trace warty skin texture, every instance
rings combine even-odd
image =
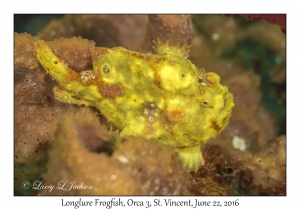
[[[44,41],[37,41],[35,45],[34,53],[37,59],[47,72],[60,84],[54,88],[54,94],[56,99],[62,102],[81,105],[93,106],[100,110],[106,118],[110,120],[114,125],[121,129],[121,136],[142,136],[153,141],[176,148],[179,152],[180,157],[186,166],[195,167],[200,165],[202,158],[200,151],[200,146],[225,128],[229,121],[232,109],[234,106],[233,95],[229,92],[227,87],[220,84],[220,77],[216,74],[196,67],[189,60],[176,55],[166,54],[162,55],[144,54],[127,50],[121,47],[110,48],[92,48],[93,70],[88,71],[76,72],[71,69],[53,53]]]

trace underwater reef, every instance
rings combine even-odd
[[[30,34],[30,30],[14,33],[14,195],[20,195],[286,195],[286,55],[285,16],[268,16],[267,21],[258,18],[265,16],[207,15],[65,15],[57,19],[53,19],[36,34]],[[135,83],[130,74],[124,74],[116,85],[111,82],[111,77],[104,77],[115,71],[111,66],[102,68],[103,77],[90,70],[99,67],[98,58],[104,59],[109,51],[116,57],[107,57],[108,61],[135,63],[143,67],[143,71],[136,72],[133,68],[131,72],[137,74],[137,79],[152,76],[149,66],[141,65],[140,61],[153,62],[152,66],[163,65],[162,71],[155,72],[143,89],[139,90],[140,83]],[[62,79],[56,73],[56,68],[46,69],[43,60],[56,59],[68,75]],[[194,167],[187,167],[192,149],[181,153],[182,146],[197,146],[199,156]],[[62,179],[68,184],[75,181],[79,187],[66,190],[56,187],[52,191],[42,186],[63,185]],[[126,102],[134,95],[151,99],[140,102],[141,106]],[[166,74],[171,65],[179,69],[178,73]],[[197,102],[206,110],[219,110],[207,113],[197,109]],[[93,92],[94,83],[99,86],[100,96]],[[209,120],[211,116],[222,116],[219,120]],[[194,83],[190,82],[193,75],[197,75]],[[119,114],[115,116],[112,111],[115,107]],[[24,182],[29,182],[31,187],[24,187]],[[117,100],[125,95],[127,100]],[[101,97],[105,99],[98,108]],[[98,78],[105,78],[109,85]],[[96,103],[84,103],[88,101],[96,101]],[[136,60],[130,60],[133,54]],[[145,128],[153,130],[147,133]],[[70,101],[64,99],[70,96]]]

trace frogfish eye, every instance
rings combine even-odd
[[[206,100],[204,100],[204,101],[200,103],[200,107],[201,106],[205,108],[213,108],[212,104],[210,103]]]
[[[102,70],[103,70],[104,75],[105,74],[109,74],[110,72],[110,70],[108,66],[106,65],[104,65]]]

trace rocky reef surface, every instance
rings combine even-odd
[[[15,33],[14,44],[14,187],[15,195],[286,195],[286,164],[285,111],[286,95],[285,82],[286,38],[278,25],[268,23],[260,18],[250,21],[242,17],[231,17],[220,15],[165,15],[87,15],[66,15],[62,19],[49,22],[36,36],[25,33]],[[128,49],[143,52],[155,52],[154,44],[167,41],[177,48],[197,66],[219,74],[222,82],[233,93],[236,106],[233,111],[227,128],[202,146],[203,164],[197,169],[192,171],[183,167],[176,153],[168,148],[154,143],[141,137],[132,137],[120,138],[118,129],[95,108],[62,103],[54,99],[53,88],[57,84],[40,65],[33,54],[34,43],[39,40],[45,40],[54,53],[75,71],[79,72],[92,68],[90,49],[96,46],[107,47],[122,46]],[[58,189],[50,190],[23,189],[22,184],[27,180],[33,185],[57,185],[61,180],[76,181],[79,186],[82,182],[85,187],[68,191]]]

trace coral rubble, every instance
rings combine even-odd
[[[258,153],[254,155],[248,152],[243,152],[235,149],[227,144],[221,143],[221,141],[212,141],[206,144],[203,148],[203,155],[205,164],[198,169],[198,171],[190,173],[190,184],[188,187],[190,191],[197,195],[286,195],[286,177],[285,142],[286,140],[284,135],[276,139],[271,144],[267,146]]]

